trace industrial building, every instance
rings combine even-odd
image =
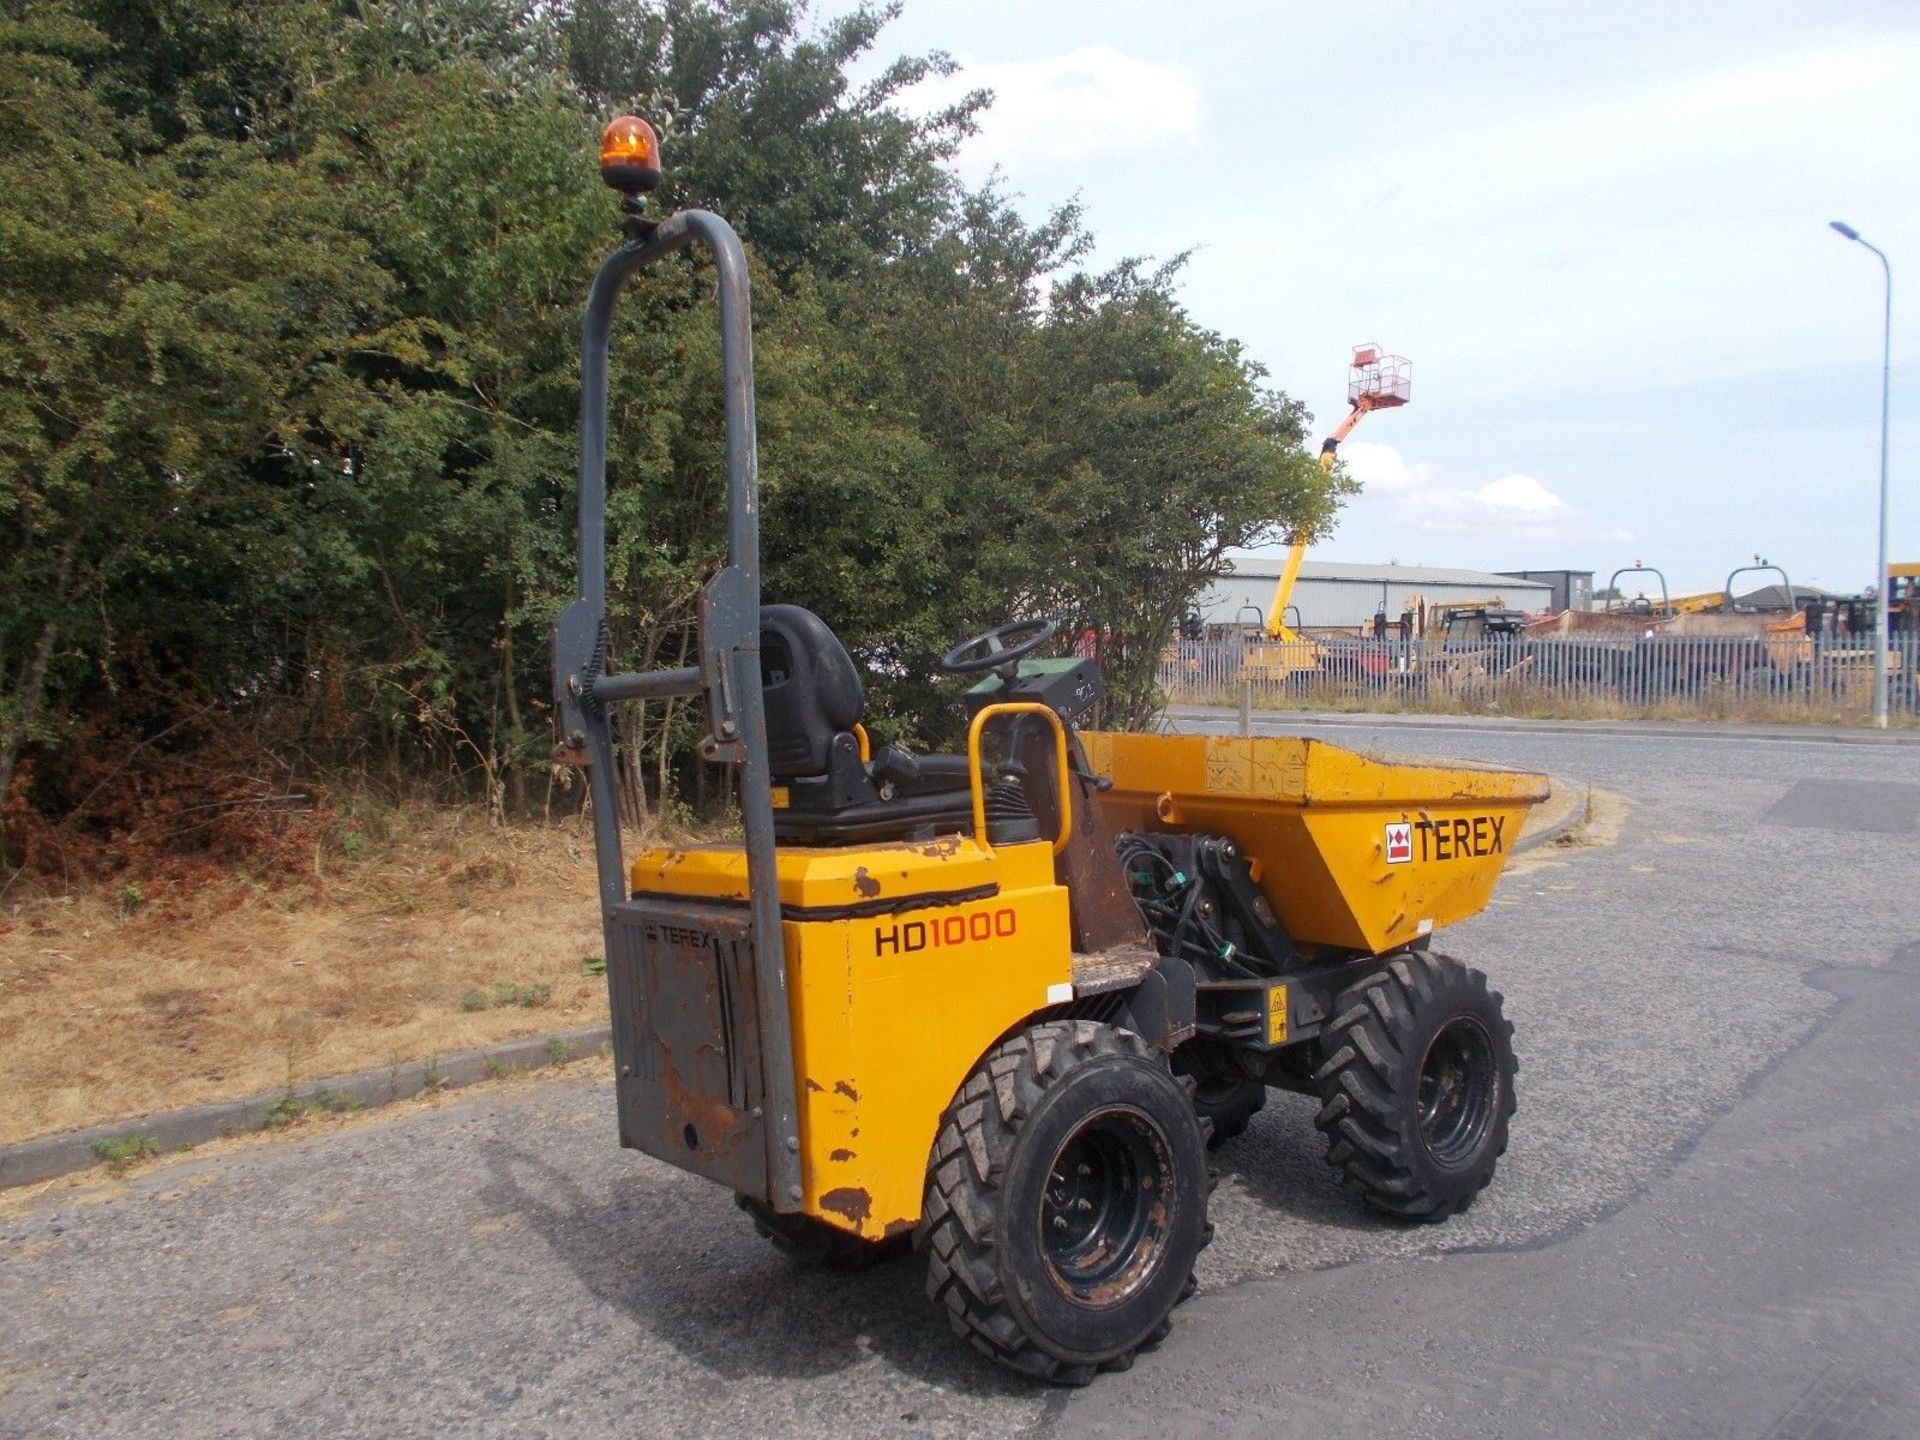
[[[1354,564],[1309,560],[1303,562],[1291,602],[1300,612],[1294,623],[1307,629],[1362,626],[1383,610],[1394,621],[1415,598],[1423,598],[1430,606],[1494,600],[1507,608],[1540,613],[1551,609],[1555,588],[1549,582],[1461,569],[1415,566]],[[1252,555],[1237,558],[1235,570],[1203,595],[1196,609],[1207,626],[1225,626],[1264,615],[1272,600],[1284,557]]]
[[[1524,570],[1511,572],[1498,572],[1503,577],[1518,580],[1545,582],[1553,588],[1551,607],[1554,611],[1573,610],[1587,611],[1592,608],[1594,575],[1592,571],[1572,570]]]

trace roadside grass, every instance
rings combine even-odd
[[[467,1013],[509,1007],[536,1008],[547,1005],[552,1000],[553,988],[551,984],[524,985],[512,983],[496,983],[490,990],[470,989],[461,997],[460,1008]]]
[[[57,897],[12,895],[0,918],[0,1143],[144,1115],[180,1106],[294,1087],[316,1079],[589,1023],[605,1017],[606,994],[590,838],[577,823],[489,825],[483,811],[357,803],[344,812],[336,842],[315,857],[315,884],[269,888],[242,876],[186,894],[153,884]]]

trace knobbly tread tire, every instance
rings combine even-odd
[[[736,1195],[736,1203],[752,1220],[757,1232],[796,1262],[806,1266],[840,1272],[864,1270],[902,1252],[903,1244],[893,1240],[865,1240],[808,1215],[778,1214],[746,1195]]]
[[[1513,1025],[1503,1017],[1501,993],[1490,989],[1485,975],[1448,956],[1408,951],[1341,993],[1323,1039],[1324,1062],[1313,1075],[1322,1104],[1314,1122],[1328,1139],[1327,1163],[1340,1171],[1343,1187],[1376,1209],[1408,1221],[1439,1222],[1466,1208],[1492,1178],[1497,1160],[1507,1147],[1509,1122],[1515,1111]],[[1438,1165],[1423,1139],[1417,1112],[1419,1073],[1428,1046],[1443,1025],[1465,1015],[1482,1021],[1500,1079],[1485,1136],[1469,1162],[1452,1168]]]
[[[1204,1161],[1205,1128],[1191,1110],[1191,1082],[1173,1078],[1162,1056],[1131,1031],[1085,1021],[1040,1023],[998,1045],[971,1072],[942,1118],[930,1159],[924,1209],[915,1244],[928,1255],[928,1296],[945,1310],[953,1330],[983,1355],[1024,1375],[1063,1385],[1085,1385],[1101,1370],[1126,1370],[1139,1352],[1157,1345],[1172,1328],[1166,1313],[1195,1291],[1192,1262],[1213,1234],[1205,1214],[1210,1184]],[[1175,1238],[1154,1283],[1177,1267],[1180,1278],[1162,1312],[1143,1334],[1092,1358],[1068,1358],[1052,1352],[1023,1326],[1007,1288],[1025,1278],[1034,1286],[1050,1283],[1043,1277],[1008,1277],[1001,1272],[1003,1203],[1011,1162],[1050,1164],[1052,1156],[1015,1155],[1022,1128],[1049,1094],[1083,1067],[1112,1057],[1146,1062],[1164,1074],[1181,1098],[1178,1114],[1193,1121],[1183,1203],[1198,1211],[1197,1237],[1183,1256]]]
[[[1266,1086],[1259,1081],[1242,1081],[1234,1084],[1226,1097],[1215,1100],[1206,1099],[1202,1087],[1205,1081],[1195,1087],[1196,1111],[1207,1133],[1207,1148],[1213,1149],[1243,1133],[1255,1115],[1264,1107],[1267,1097]]]

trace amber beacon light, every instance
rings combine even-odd
[[[600,154],[601,176],[606,184],[626,195],[636,197],[655,188],[661,179],[658,139],[652,127],[638,116],[626,115],[612,120],[603,131]]]

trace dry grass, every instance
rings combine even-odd
[[[590,840],[571,826],[491,828],[474,812],[412,810],[351,815],[340,837],[353,858],[330,856],[313,886],[264,890],[239,881],[188,896],[103,895],[18,901],[0,926],[0,1143],[114,1120],[587,1023],[605,1016],[605,979],[585,972],[582,960],[601,954]],[[463,1008],[463,997],[499,987],[546,995],[542,1003]]]

